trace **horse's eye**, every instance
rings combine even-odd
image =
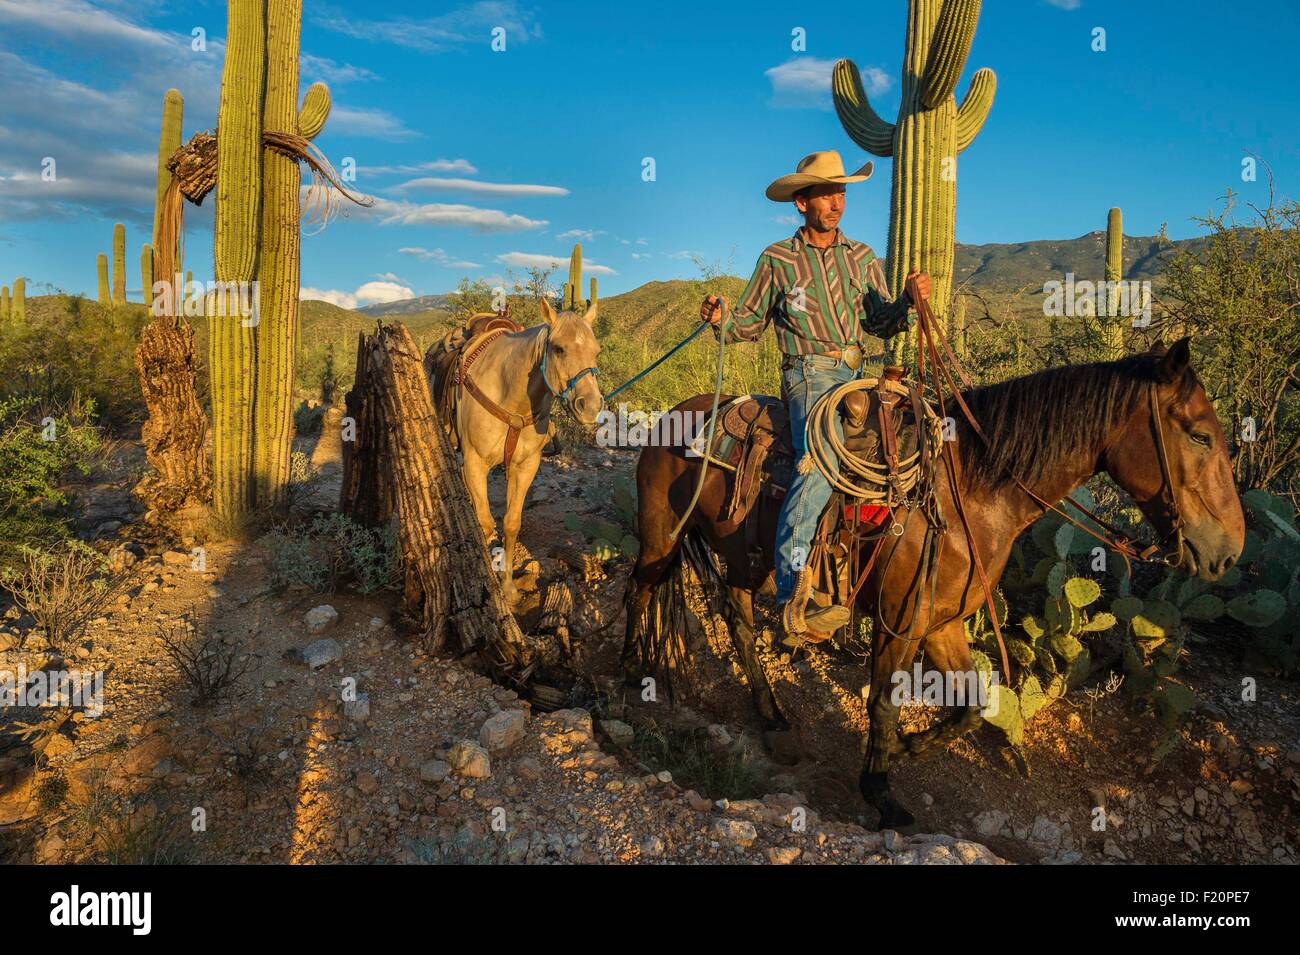
[[[553,354],[559,357],[563,356],[564,352],[564,348],[559,345],[553,345],[552,350]]]
[[[1209,434],[1202,432],[1192,432],[1190,437],[1194,442],[1207,448],[1211,446],[1212,442],[1211,436]]]

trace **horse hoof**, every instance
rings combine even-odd
[[[775,729],[763,731],[762,737],[765,748],[773,761],[780,765],[790,766],[798,763],[801,757],[796,734],[790,729]]]
[[[880,809],[880,829],[892,829],[906,835],[916,828],[916,821],[914,815],[895,803]]]

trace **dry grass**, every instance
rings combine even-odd
[[[60,652],[85,629],[86,625],[126,588],[127,578],[108,572],[103,557],[84,547],[70,546],[61,554],[27,553],[21,568],[9,574],[4,583],[18,605],[34,618],[52,649]]]

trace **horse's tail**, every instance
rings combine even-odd
[[[664,689],[670,701],[674,698],[674,681],[679,680],[689,690],[689,649],[687,642],[689,608],[686,592],[688,567],[702,588],[706,610],[714,612],[721,594],[722,571],[717,558],[696,528],[689,528],[653,591],[649,602],[636,627],[636,649],[645,673],[653,676]],[[628,594],[630,599],[633,588],[629,587]]]

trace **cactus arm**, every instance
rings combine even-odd
[[[331,108],[331,99],[328,87],[324,83],[318,82],[311,85],[304,97],[297,118],[298,133],[308,140],[314,139],[323,129]]]
[[[26,322],[25,307],[25,278],[15,278],[11,295],[10,306],[10,320],[16,324],[22,324]]]
[[[100,304],[106,305],[110,303],[108,260],[106,254],[100,253],[97,257],[98,300]]]
[[[842,59],[835,64],[832,75],[832,95],[839,118],[847,133],[860,147],[877,156],[887,157],[892,156],[895,126],[882,119],[871,106],[862,84],[860,72],[852,60]]]
[[[972,77],[970,86],[957,112],[956,127],[958,153],[964,151],[979,133],[992,107],[996,91],[996,74],[990,68],[980,68]]]
[[[183,120],[183,98],[180,92],[174,88],[166,91],[163,101],[163,114],[159,142],[156,181],[156,202],[151,245],[158,247],[160,222],[164,202],[164,197],[172,179],[172,174],[167,168],[166,163],[181,144]],[[177,258],[177,267],[181,264]]]
[[[980,10],[981,0],[945,0],[929,48],[921,85],[921,103],[927,109],[935,109],[953,93],[969,53]]]
[[[0,287],[0,322],[7,322],[10,317],[10,291],[8,286]]]
[[[141,259],[142,295],[144,303],[148,306],[152,303],[153,271],[153,254],[151,246],[147,243],[142,246]]]

